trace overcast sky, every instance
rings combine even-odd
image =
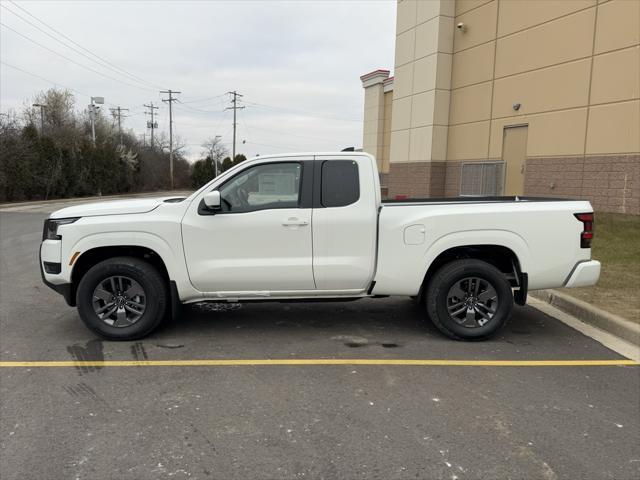
[[[231,149],[232,112],[222,110],[230,104],[226,91],[236,90],[243,95],[244,110],[238,113],[238,151],[248,156],[291,151],[338,150],[348,146],[362,146],[363,92],[358,76],[378,68],[390,68],[393,63],[395,28],[395,1],[139,1],[47,1],[11,2],[2,0],[0,11],[1,31],[0,110],[19,108],[37,92],[51,87],[53,83],[75,90],[78,109],[85,108],[90,96],[105,96],[106,108],[119,105],[130,110],[124,125],[139,134],[146,132],[143,102],[159,105],[159,131],[168,131],[168,106],[162,102],[159,87],[181,91],[174,109],[174,132],[188,144],[188,156],[193,159],[200,157],[200,144],[207,138],[220,134]],[[45,26],[50,26],[106,61],[134,76],[91,61],[92,56]],[[67,48],[52,37],[58,38],[88,56]],[[13,69],[17,67],[41,78]],[[89,70],[72,62],[83,65],[104,75]],[[67,57],[62,58],[43,46]],[[36,45],[16,32],[42,45]]]

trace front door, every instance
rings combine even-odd
[[[303,184],[311,188],[311,182],[302,182],[306,174],[311,181],[311,171],[304,172],[305,161],[288,160],[278,163],[268,163],[252,165],[237,173],[218,188],[221,194],[222,210],[213,214],[196,201],[190,208],[182,223],[184,249],[190,279],[193,286],[203,292],[270,292],[314,289],[312,254],[311,204],[305,205],[302,194]]]
[[[504,127],[503,144],[503,159],[505,163],[505,195],[512,196],[524,194],[524,184],[525,166],[527,146],[528,127],[527,125]]]

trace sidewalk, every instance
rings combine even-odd
[[[581,321],[618,337],[625,341],[640,347],[640,324],[631,321],[614,314],[608,312],[569,295],[556,290],[539,290],[530,292],[531,296],[548,304],[572,316],[577,318]]]

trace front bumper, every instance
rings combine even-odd
[[[42,252],[40,252],[39,257],[39,266],[42,279],[44,284],[55,291],[63,296],[66,302],[70,306],[76,306],[75,293],[71,283],[54,284],[50,282],[46,279],[42,258]]]
[[[578,287],[591,286],[596,284],[600,275],[601,265],[599,261],[593,260],[582,262],[577,264],[565,283],[564,287],[571,288]]]

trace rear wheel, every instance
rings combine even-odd
[[[146,336],[160,324],[165,316],[168,303],[168,294],[165,280],[153,266],[142,260],[131,257],[117,257],[98,263],[87,272],[80,281],[77,291],[77,303],[80,316],[87,327],[102,337],[114,340],[134,340]]]
[[[427,287],[426,300],[427,313],[432,322],[442,333],[451,338],[461,340],[479,340],[489,338],[502,328],[510,317],[513,305],[513,295],[510,284],[502,272],[487,262],[471,259],[455,260],[445,265],[430,279]]]

